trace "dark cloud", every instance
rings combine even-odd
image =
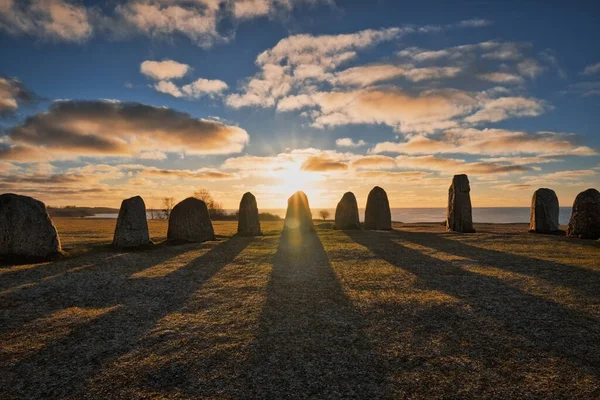
[[[56,156],[64,156],[94,155],[98,156],[111,155],[132,156],[142,151],[157,150],[165,152],[184,152],[192,154],[227,154],[239,152],[243,149],[248,140],[247,132],[239,127],[226,125],[220,122],[195,118],[186,113],[179,112],[172,109],[152,106],[136,103],[124,103],[112,101],[88,100],[70,100],[68,101],[54,101],[46,112],[35,114],[7,131],[10,145],[3,153],[13,152],[13,148],[19,145],[42,148]],[[9,159],[5,154],[4,159]]]
[[[18,79],[0,76],[0,116],[13,115],[21,105],[33,102],[36,98],[36,95],[21,82]]]

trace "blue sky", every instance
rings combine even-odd
[[[248,0],[125,0],[106,2],[54,0],[0,1],[0,190],[32,195],[50,204],[118,205],[121,199],[140,193],[152,207],[168,195],[181,200],[200,187],[208,188],[227,208],[234,208],[244,192],[252,190],[263,208],[285,207],[286,198],[298,188],[306,191],[313,207],[333,207],[345,191],[354,190],[360,203],[375,184],[385,188],[394,207],[444,206],[452,174],[467,173],[471,180],[474,206],[527,206],[536,187],[555,188],[562,205],[569,205],[578,193],[600,182],[600,115],[600,51],[598,47],[600,6],[591,0],[574,6],[565,2],[390,1]]]

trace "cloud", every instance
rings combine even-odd
[[[0,76],[0,116],[14,114],[17,110],[20,104],[24,104],[32,102],[35,98],[35,94],[26,88],[18,79],[5,77]]]
[[[415,131],[432,132],[436,130],[457,126],[455,118],[468,113],[475,107],[476,103],[475,99],[466,93],[455,90],[443,90],[427,91],[414,96],[399,89],[376,89],[339,92],[325,92],[312,95],[319,107],[319,112],[315,113],[314,126],[319,127],[331,127],[350,124],[385,124],[403,132],[411,132]]]
[[[502,97],[504,98],[493,99],[484,103],[482,108],[474,114],[465,118],[464,121],[469,123],[496,122],[510,118],[519,117],[530,117],[539,116],[551,108],[546,102],[535,98],[513,97]]]
[[[426,80],[449,78],[456,76],[461,72],[461,69],[456,67],[429,67],[417,68],[409,64],[400,66],[396,65],[383,64],[381,65],[372,65],[355,67],[347,69],[336,74],[335,81],[340,84],[354,86],[368,86],[378,82],[382,82],[402,77],[413,82],[418,82]]]
[[[154,167],[132,166],[133,167],[123,166],[125,170],[135,171],[138,177],[157,178],[189,179],[219,180],[226,179],[233,179],[238,178],[236,174],[229,173],[210,168],[203,168],[196,170],[186,170],[162,169]]]
[[[325,155],[310,156],[301,166],[301,170],[306,171],[316,172],[339,171],[344,171],[348,169],[347,163],[330,158]]]
[[[89,11],[84,7],[68,1],[60,0],[41,0],[25,1],[3,0],[0,6],[0,29],[13,36],[36,36],[42,39],[71,42],[82,42],[86,40],[92,35],[93,29],[89,16]]]
[[[376,30],[371,29],[349,34],[329,35],[316,36],[307,34],[292,35],[279,41],[273,48],[266,50],[257,56],[256,63],[260,70],[257,74],[249,79],[242,89],[241,93],[230,94],[225,102],[231,107],[238,108],[250,106],[271,107],[275,105],[277,100],[289,94],[295,87],[300,86],[304,87],[307,80],[319,82],[332,78],[330,72],[342,64],[356,57],[358,51],[385,41],[396,39],[401,34],[411,30],[394,27]],[[290,109],[282,107],[283,111]]]
[[[254,18],[267,15],[269,13],[271,6],[270,1],[266,0],[243,0],[234,2],[233,8],[234,16],[239,19],[247,19]]]
[[[524,83],[524,79],[520,76],[508,73],[496,72],[477,74],[477,78],[497,83],[508,84],[520,84]]]
[[[568,179],[566,180],[575,179],[579,179],[585,177],[593,176],[597,175],[597,172],[592,170],[570,170],[568,171],[560,171],[552,173],[546,174],[542,177],[545,179],[552,180],[559,180]]]
[[[600,62],[598,63],[597,63],[586,66],[583,72],[584,75],[592,75],[600,73]]]
[[[191,69],[189,65],[180,63],[172,60],[165,60],[161,61],[145,61],[140,64],[140,72],[149,78],[161,81],[180,78],[186,75]]]
[[[359,169],[368,169],[372,168],[377,169],[392,169],[396,167],[396,163],[394,159],[390,157],[378,155],[371,155],[369,156],[364,156],[354,160],[351,162],[352,167]]]
[[[179,98],[184,96],[183,92],[179,89],[179,87],[170,81],[159,81],[153,86],[156,91],[167,94],[171,95],[171,96]]]
[[[140,152],[155,151],[195,154],[228,154],[240,152],[249,140],[247,131],[235,126],[230,126],[214,121],[194,118],[187,114],[170,109],[150,106],[138,103],[123,103],[111,101],[54,101],[46,112],[42,112],[29,117],[21,123],[7,130],[8,136],[8,147],[0,148],[0,159],[11,159],[17,151],[33,150],[51,154],[53,157],[76,158],[80,156],[133,156]]]
[[[530,168],[519,165],[502,165],[497,163],[483,162],[477,162],[469,163],[464,160],[448,158],[443,158],[432,156],[397,156],[396,161],[399,168],[419,168],[434,171],[439,171],[447,174],[462,173],[475,175],[502,174],[519,173],[529,171]]]
[[[474,18],[474,19],[465,20],[461,21],[457,24],[459,26],[457,27],[470,28],[475,28],[487,26],[491,25],[494,22],[487,20],[478,18]]]
[[[426,154],[462,154],[485,155],[512,155],[519,154],[558,155],[577,155],[581,156],[596,155],[596,151],[588,147],[578,144],[579,137],[575,135],[550,132],[544,132],[530,133],[497,129],[489,129],[457,128],[447,130],[441,135],[435,138],[423,136],[415,136],[402,143],[384,142],[376,144],[370,152],[377,153]]]
[[[336,140],[336,146],[341,147],[359,147],[363,146],[367,144],[364,140],[359,140],[358,142],[354,142],[352,138],[340,138]]]
[[[228,89],[228,85],[224,82],[220,80],[212,80],[200,78],[190,84],[184,85],[181,90],[189,97],[194,98],[199,98],[205,95],[219,95],[224,91]]]
[[[567,91],[564,93],[572,93],[584,97],[596,96],[600,96],[600,82],[580,82],[573,84],[569,85]]]

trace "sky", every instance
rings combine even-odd
[[[387,191],[391,207],[445,207],[453,174],[469,175],[473,207],[528,207],[535,189],[545,186],[556,190],[561,206],[570,206],[578,193],[600,184],[600,3],[594,1],[473,1],[209,0],[115,0],[102,2],[69,0],[0,0],[0,191],[30,195],[54,206],[119,206],[122,199],[141,194],[148,207],[160,207],[164,196],[182,200],[204,187],[227,209],[237,208],[242,194],[250,190],[257,198],[259,208],[284,208],[291,193],[304,189],[312,207],[334,207],[346,191],[355,192],[360,208],[365,206],[367,194],[376,184]]]

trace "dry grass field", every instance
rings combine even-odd
[[[215,222],[217,241],[176,246],[160,244],[145,250],[122,252],[110,249],[115,220],[55,219],[67,257],[48,263],[0,267],[0,399],[67,399],[300,398],[387,398],[432,399],[481,398],[600,399],[600,243],[526,233],[526,225],[476,225],[477,235],[448,234],[437,224],[397,224],[394,231],[338,231],[321,229],[307,237],[280,236],[281,223],[263,223],[264,236],[255,238],[236,237],[234,222]],[[165,240],[166,222],[149,220],[153,241]]]

